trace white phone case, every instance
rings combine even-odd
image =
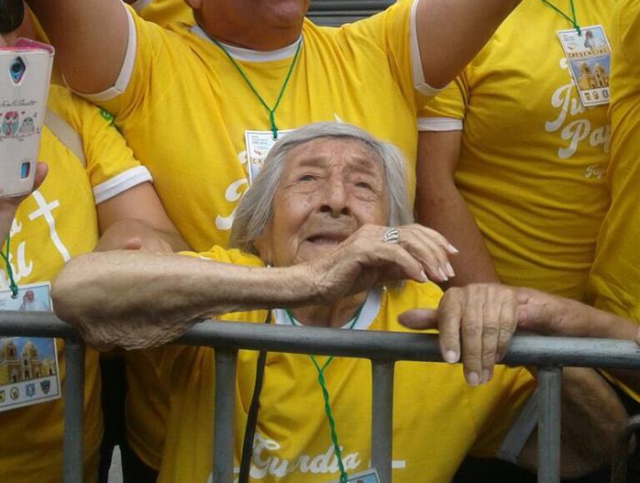
[[[37,156],[39,147],[40,135],[44,119],[54,53],[53,47],[26,39],[19,39],[13,47],[0,49],[0,198],[17,196],[29,193],[33,188]]]

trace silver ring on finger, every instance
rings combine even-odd
[[[385,233],[382,239],[383,243],[391,243],[395,244],[399,243],[399,232],[397,228],[389,228]]]

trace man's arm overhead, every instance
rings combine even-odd
[[[36,15],[56,49],[56,58],[64,73],[66,81],[71,88],[79,92],[89,94],[101,92],[113,86],[121,71],[127,50],[129,34],[129,24],[126,9],[120,0],[28,0],[29,5]]]

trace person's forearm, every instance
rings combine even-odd
[[[461,252],[451,259],[456,275],[447,283],[451,286],[463,286],[473,283],[501,283],[495,271],[490,257],[485,247],[483,238],[467,205],[455,187],[440,187],[440,192],[424,190],[428,193],[418,195],[418,221],[442,233],[442,234]]]
[[[418,159],[416,173],[417,184],[416,197],[417,216],[420,223],[441,233],[461,252],[451,259],[456,275],[448,284],[454,286],[464,286],[470,283],[500,283],[490,257],[485,248],[483,238],[467,205],[454,183],[454,172],[457,165],[462,137],[462,131],[438,132],[426,132],[420,132]]]
[[[522,0],[422,0],[417,11],[417,27],[421,58],[426,82],[433,87],[438,88],[446,85],[468,64],[489,39],[501,23]],[[519,47],[514,45],[514,50]]]
[[[169,229],[162,229],[152,226],[144,220],[124,219],[111,224],[102,235],[94,251],[104,251],[124,249],[139,249],[156,252],[169,252],[188,251],[191,249],[177,231],[172,227]]]
[[[114,251],[97,254],[89,254],[78,257],[69,262],[59,275],[54,285],[52,295],[58,316],[66,320],[83,320],[98,323],[102,320],[111,320],[115,319],[137,323],[141,321],[162,321],[166,324],[175,321],[188,321],[201,317],[235,311],[284,306],[297,306],[314,300],[316,295],[315,288],[304,270],[303,266],[274,269],[246,267],[170,254],[158,254],[134,251]]]

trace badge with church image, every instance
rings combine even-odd
[[[558,36],[568,62],[570,72],[580,96],[582,104],[586,107],[608,104],[610,99],[609,82],[611,48],[602,26],[596,26],[582,27],[579,34],[576,29],[558,31]]]
[[[11,396],[0,398],[0,412],[44,402],[60,398],[61,394],[57,353],[55,342],[52,338],[18,337],[0,337],[0,394]],[[50,283],[25,285],[20,287],[18,297],[13,298],[9,290],[0,291],[0,310],[9,311],[51,311]]]
[[[381,483],[377,472],[375,469],[371,469],[357,474],[349,475],[347,482],[350,483]]]

